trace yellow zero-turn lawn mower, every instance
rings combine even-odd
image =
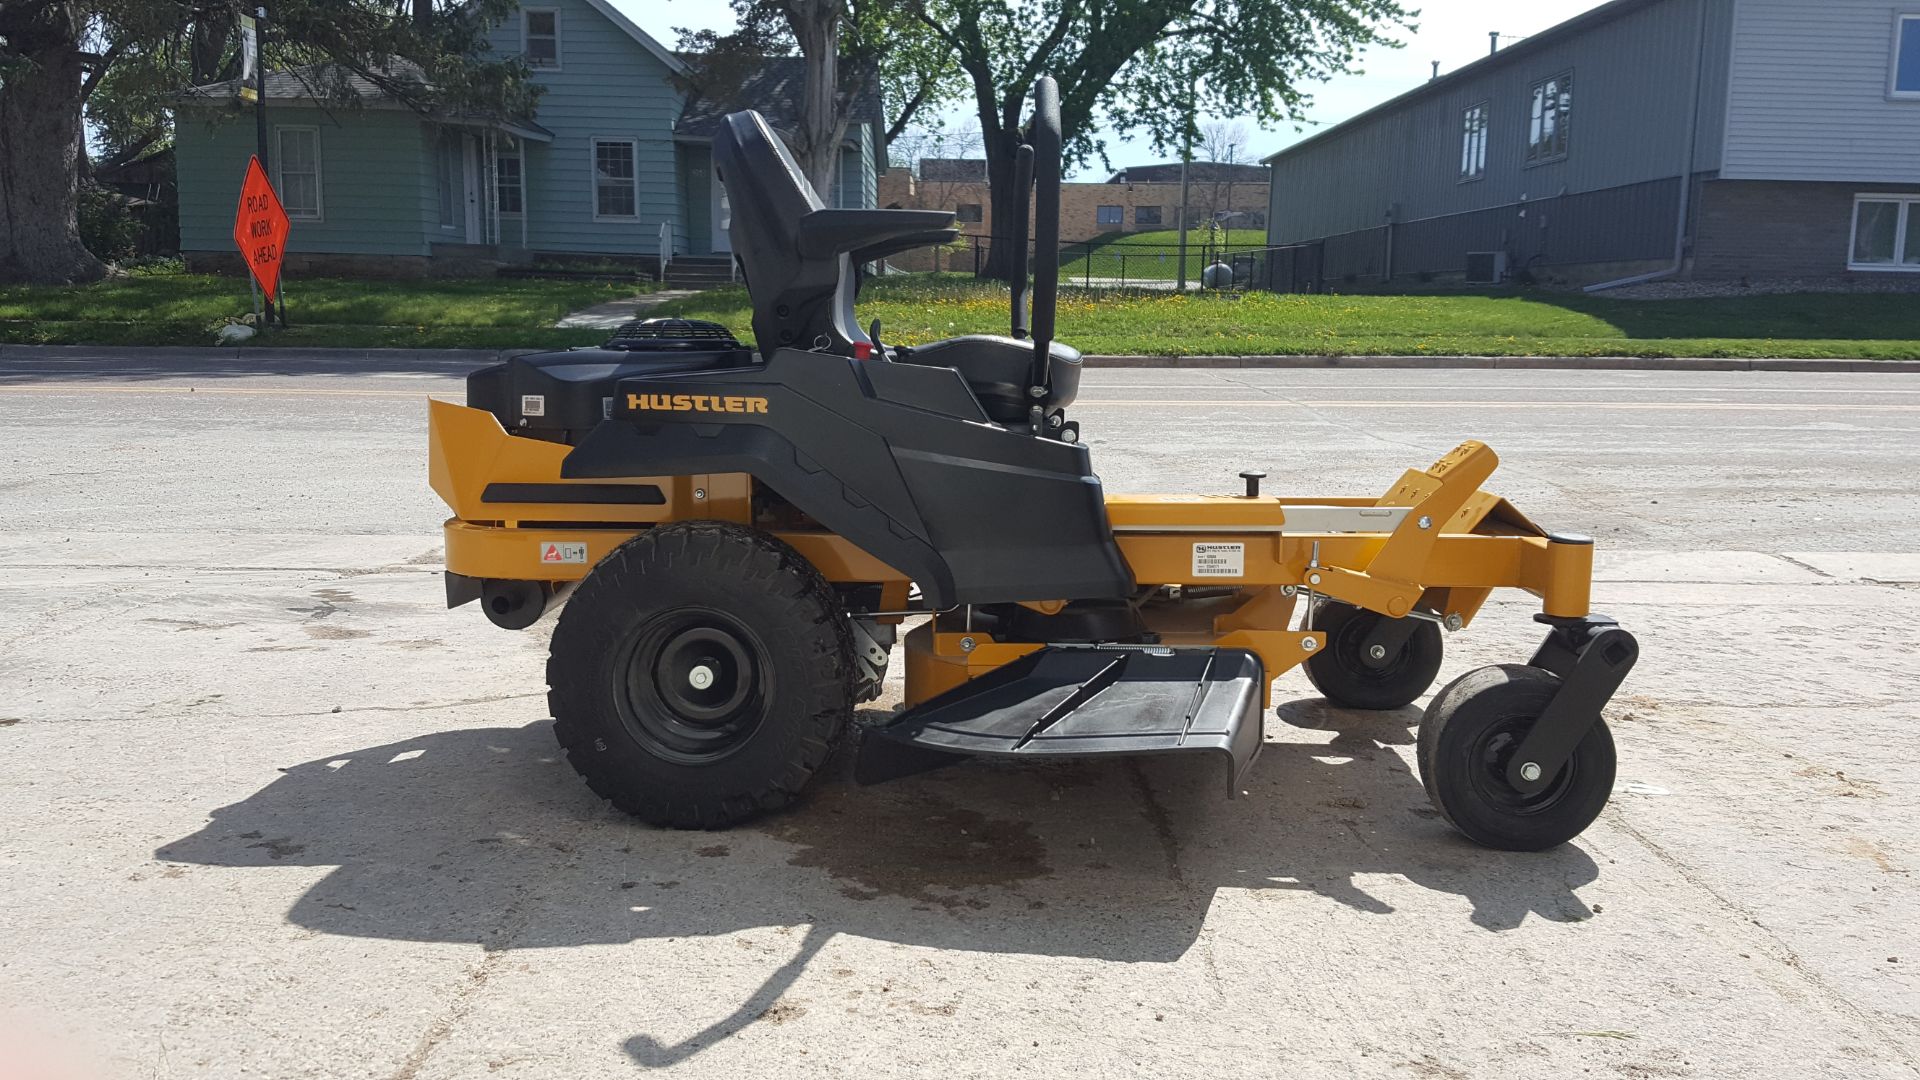
[[[1041,760],[1115,754],[1217,754],[1234,792],[1259,751],[1273,679],[1299,664],[1329,701],[1355,709],[1398,710],[1424,694],[1441,668],[1443,633],[1468,627],[1493,588],[1518,587],[1540,597],[1547,638],[1528,662],[1469,671],[1435,695],[1419,728],[1418,768],[1433,803],[1466,836],[1495,848],[1542,849],[1576,837],[1603,809],[1615,777],[1615,751],[1601,712],[1638,656],[1632,635],[1589,610],[1592,541],[1542,530],[1482,486],[1497,465],[1491,448],[1468,441],[1375,498],[1266,496],[1251,472],[1242,491],[1215,495],[1105,495],[1067,410],[1079,385],[1081,354],[1053,340],[1061,151],[1056,88],[1042,79],[1029,141],[1015,157],[1019,185],[1034,188],[1035,275],[1016,258],[1013,333],[893,347],[854,322],[856,267],[956,237],[945,211],[824,209],[765,120],[750,111],[727,116],[712,148],[733,208],[730,237],[753,299],[753,351],[714,324],[656,320],[628,325],[603,347],[521,357],[471,375],[466,406],[431,403],[431,484],[455,512],[445,527],[448,605],[477,601],[496,624],[522,629],[570,593],[553,633],[547,674],[557,737],[592,789],[645,821],[678,827],[721,828],[792,801],[852,727],[855,703],[878,697],[900,623],[921,618],[905,638],[905,706],[887,722],[864,727],[854,775],[873,783],[978,755]]]

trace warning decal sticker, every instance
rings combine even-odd
[[[540,547],[540,562],[548,564],[572,564],[583,565],[587,563],[587,544],[579,542],[541,542]]]
[[[1197,578],[1216,577],[1244,577],[1245,560],[1243,543],[1194,543],[1192,557],[1192,576]]]
[[[523,416],[532,417],[545,417],[545,404],[544,395],[523,395],[521,399],[521,412]]]

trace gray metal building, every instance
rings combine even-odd
[[[1547,281],[1585,284],[1665,272],[1701,279],[1836,277],[1920,270],[1920,0],[1615,0],[1411,91],[1273,156],[1269,244],[1300,246],[1269,261],[1276,288],[1364,288],[1522,273]]]

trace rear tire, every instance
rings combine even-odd
[[[1414,702],[1431,686],[1441,667],[1445,647],[1440,627],[1426,620],[1417,620],[1408,639],[1396,654],[1371,661],[1363,655],[1367,638],[1386,616],[1337,601],[1323,601],[1314,608],[1309,625],[1322,634],[1322,648],[1309,656],[1304,666],[1309,680],[1324,697],[1338,706],[1368,710],[1394,710]]]
[[[1482,846],[1513,851],[1536,851],[1554,847],[1579,835],[1599,816],[1610,796],[1616,773],[1616,750],[1604,720],[1596,720],[1566,763],[1541,791],[1527,796],[1511,786],[1504,775],[1512,755],[1559,689],[1560,678],[1542,669],[1521,665],[1499,665],[1476,669],[1455,680],[1434,697],[1419,728],[1417,754],[1420,776],[1432,803],[1455,828]]]
[[[621,809],[654,825],[706,829],[727,827],[790,802],[831,754],[851,718],[853,665],[848,625],[831,587],[806,559],[778,540],[745,526],[705,521],[658,525],[615,549],[592,570],[564,607],[554,633],[548,665],[549,702],[559,743],[591,789]]]

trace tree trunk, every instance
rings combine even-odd
[[[799,121],[793,148],[797,163],[822,200],[830,203],[840,145],[844,140],[848,124],[839,93],[840,10],[837,0],[789,0],[786,6],[788,21],[805,61],[805,79]]]
[[[1028,94],[1023,89],[1003,102],[998,113],[980,109],[982,136],[988,163],[989,199],[992,210],[992,240],[980,277],[1012,283],[1014,245],[1028,245],[1031,236],[1013,236],[1019,200],[1032,200],[1031,190],[1016,191],[1015,158],[1023,137],[1021,122]],[[1033,222],[1028,214],[1029,230]]]
[[[61,4],[43,12],[24,27],[2,26],[10,48],[25,60],[0,85],[0,279],[45,283],[71,283],[99,280],[106,267],[80,243],[76,212],[79,155],[83,152],[81,114],[84,69],[80,48],[84,20],[76,4]]]

